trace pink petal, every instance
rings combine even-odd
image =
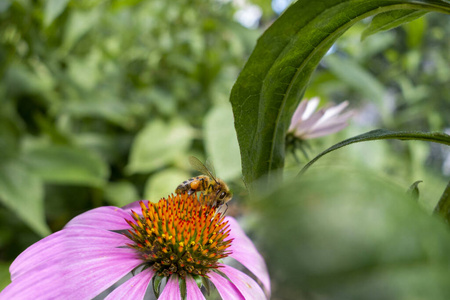
[[[138,265],[141,261],[133,257],[128,249],[122,248],[120,249],[112,249],[82,253],[68,255],[67,259],[57,264],[55,263],[43,265],[38,269],[34,268],[20,276],[7,286],[1,294],[0,299],[91,299],[99,294],[115,283]]]
[[[347,127],[349,125],[346,123],[342,123],[338,124],[330,124],[326,126],[321,126],[317,128],[312,130],[308,133],[304,135],[304,138],[315,138],[335,133]]]
[[[313,114],[310,118],[303,121],[297,124],[296,129],[294,133],[296,136],[301,137],[306,133],[309,132],[312,127],[322,118],[324,114],[323,110],[319,110],[319,111]]]
[[[342,111],[349,105],[349,101],[345,101],[336,106],[332,106],[328,108],[325,109],[325,114],[323,119],[324,121],[334,117],[335,116],[336,116]]]
[[[252,300],[250,299],[259,300],[266,299],[263,291],[259,285],[251,278],[242,272],[235,269],[229,266],[223,265],[219,270],[225,274],[229,279],[239,290],[246,300]]]
[[[72,219],[65,227],[66,228],[82,225],[84,226],[88,226],[110,230],[119,230],[129,228],[129,226],[124,219],[132,220],[131,215],[120,208],[110,206],[106,206],[90,210]]]
[[[115,249],[109,249],[112,251],[98,251],[90,253],[79,253],[73,257],[74,261],[66,266],[66,271],[63,278],[65,288],[70,290],[70,294],[65,297],[72,297],[75,299],[82,299],[91,298],[99,294],[123,277],[143,262],[136,257],[134,253],[125,251],[131,249],[121,248],[121,253]]]
[[[46,258],[53,258],[53,254],[63,253],[64,249],[66,248],[65,244],[66,238],[66,231],[59,231],[48,236],[32,245],[19,255],[13,262],[10,267],[11,279],[14,281],[17,276],[19,276],[28,271],[29,266],[33,266],[37,263],[41,263]],[[45,256],[41,254],[46,253]]]
[[[155,273],[152,269],[146,269],[133,277],[122,284],[106,297],[105,299],[134,299],[138,300],[140,299],[144,299],[145,294],[151,280]]]
[[[353,116],[354,112],[353,111],[349,111],[347,112],[329,119],[322,122],[322,120],[316,124],[315,125],[313,128],[316,129],[316,127],[320,127],[327,126],[334,124],[347,123],[349,119]]]
[[[236,300],[245,300],[244,296],[240,293],[236,286],[233,284],[227,279],[223,277],[219,274],[215,272],[209,272],[208,275],[213,283],[217,289],[222,298],[223,299]]]
[[[306,108],[308,101],[309,100],[305,99],[301,101],[294,113],[291,119],[291,123],[289,128],[288,131],[291,131],[295,129],[295,126],[297,123],[302,121],[302,116]]]
[[[302,118],[302,120],[308,119],[317,108],[319,104],[320,100],[320,98],[316,97],[314,97],[307,102],[307,106]]]
[[[63,299],[67,298],[68,293],[62,280],[63,272],[53,270],[52,267],[41,271],[38,276],[22,276],[17,279],[13,280],[13,282],[4,288],[0,293],[0,300],[19,299]]]
[[[197,285],[196,281],[190,276],[187,276],[186,279],[186,287],[187,293],[186,298],[189,299],[204,300],[205,298]]]
[[[139,201],[137,201],[133,202],[122,207],[122,211],[123,210],[127,213],[131,213],[132,210],[136,211],[137,213],[141,212],[141,207],[139,203],[140,201],[142,201],[147,205],[147,200],[141,200]]]
[[[178,279],[178,276],[174,275],[171,275],[163,291],[158,299],[161,300],[181,300],[181,296]]]
[[[136,255],[133,249],[127,248],[122,248],[128,240],[125,236],[117,233],[85,226],[75,226],[53,234],[28,248],[11,265],[12,282],[6,290],[9,296],[5,299],[29,299],[41,297],[45,299],[65,299],[72,298],[77,299],[92,298],[99,294],[115,283],[143,262]]]
[[[234,239],[229,249],[233,252],[229,256],[235,259],[243,265],[255,275],[262,283],[266,291],[270,294],[270,279],[265,262],[262,256],[261,256],[252,242],[245,234],[235,219],[230,217],[224,218],[227,220],[230,226],[230,238],[234,238]]]
[[[130,240],[121,234],[99,229],[77,227],[70,229],[65,229],[55,233],[43,239],[29,247],[17,257],[11,265],[10,269],[12,280],[26,272],[30,272],[31,269],[53,264],[59,261],[70,260],[69,256],[71,251],[88,251],[92,249],[116,248],[120,246],[124,246]]]

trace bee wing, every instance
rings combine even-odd
[[[205,163],[206,168],[208,169],[210,174],[211,174],[214,179],[216,178],[215,168],[214,167],[212,162],[208,159],[207,159]]]
[[[212,166],[211,165],[208,161],[207,164],[209,166],[206,166],[197,158],[193,156],[189,156],[189,161],[192,167],[203,174],[207,175],[214,179],[215,180],[214,170],[212,171],[208,168]]]

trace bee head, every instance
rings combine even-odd
[[[226,203],[231,200],[232,196],[233,196],[231,191],[228,187],[221,179],[217,179],[217,180],[216,201],[219,206]]]

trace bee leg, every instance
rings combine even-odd
[[[223,206],[224,205],[226,206],[225,211],[221,214],[224,215],[225,215],[228,209],[228,205],[226,202],[225,204],[218,206],[219,205],[214,206],[216,207],[216,214],[219,213]]]
[[[224,212],[223,211],[223,215],[225,215],[228,209],[228,205],[229,204],[225,203],[226,208]]]

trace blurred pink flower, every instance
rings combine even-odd
[[[333,106],[315,111],[319,104],[320,100],[317,96],[309,100],[305,99],[301,101],[294,114],[291,120],[291,123],[288,132],[293,134],[297,138],[303,140],[315,138],[323,136],[340,131],[341,130],[348,126],[348,120],[353,115],[353,111],[348,111],[342,114],[339,114],[349,105],[348,101],[343,102],[336,106]]]
[[[270,281],[264,260],[250,240],[239,226],[236,220],[230,217],[225,217],[210,206],[203,205],[201,200],[193,195],[177,195],[162,199],[157,203],[147,202],[136,202],[121,208],[108,206],[94,209],[75,217],[61,231],[54,233],[31,246],[18,256],[10,268],[12,282],[0,294],[0,299],[92,299],[110,288],[115,287],[108,295],[102,294],[108,299],[143,299],[147,291],[153,289],[152,279],[168,279],[158,299],[182,299],[182,294],[188,299],[205,299],[197,283],[206,280],[212,282],[223,299],[267,299],[270,294]],[[234,258],[249,270],[260,280],[265,291],[250,276],[218,260],[228,256]],[[124,281],[126,274],[132,277]]]

